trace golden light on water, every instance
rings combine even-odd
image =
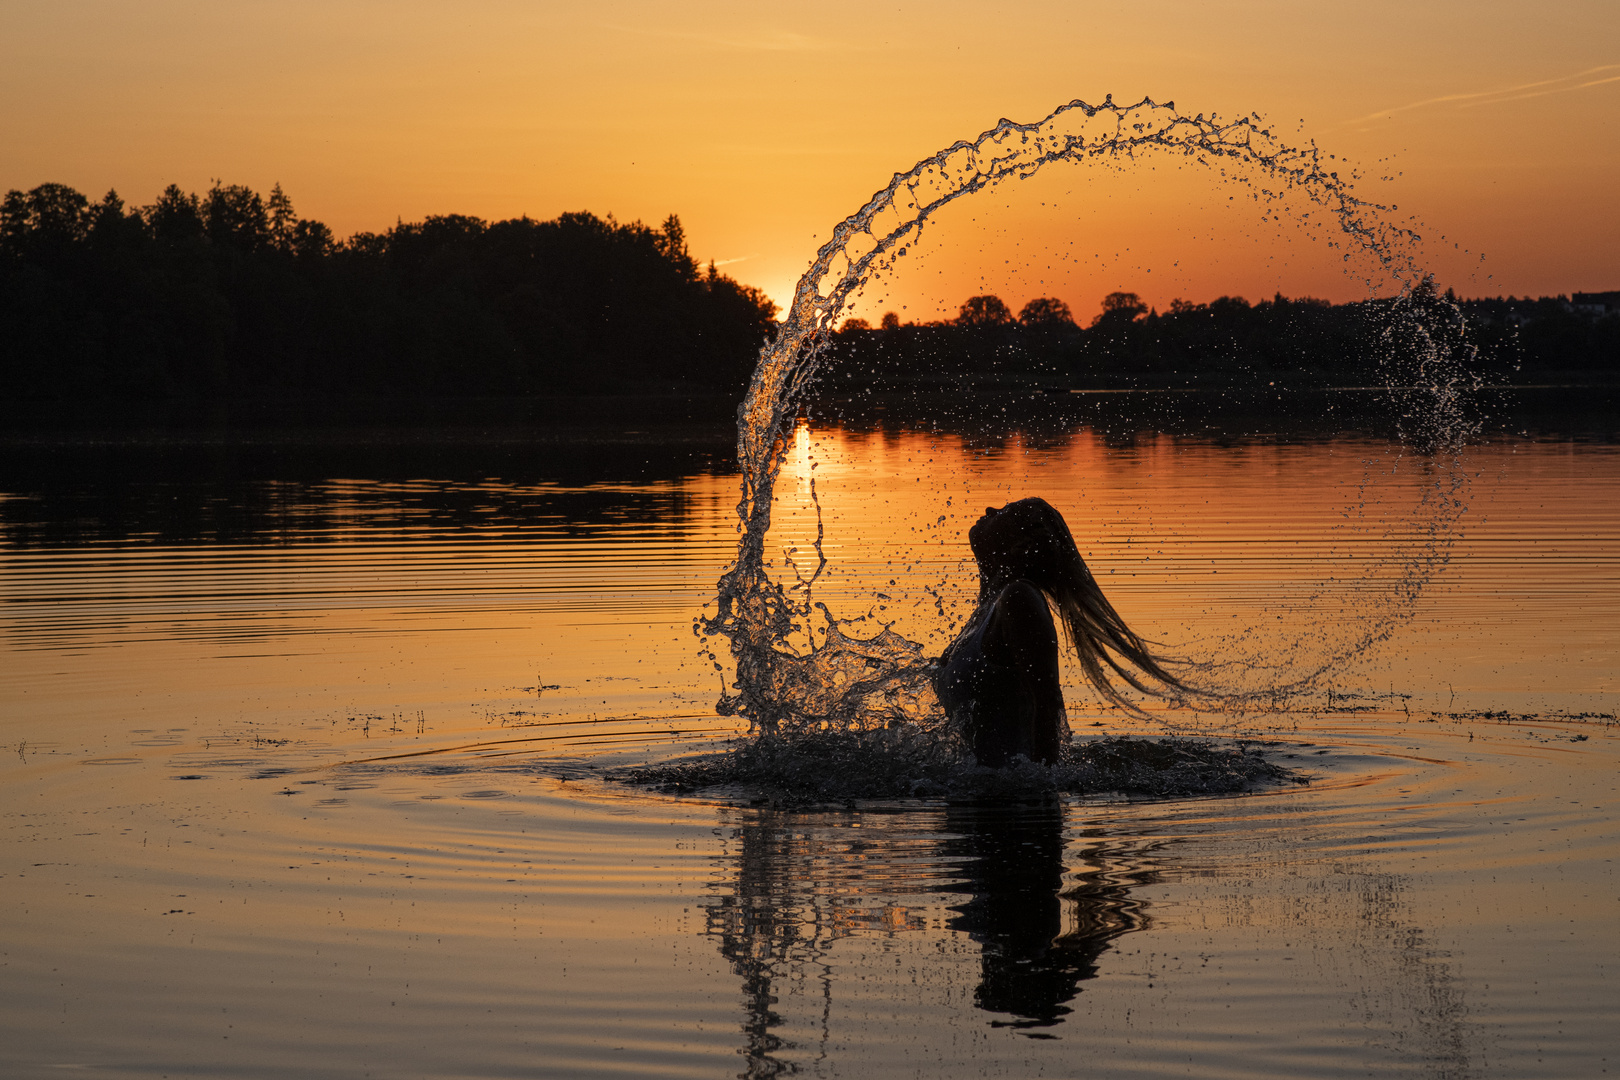
[[[1610,447],[1511,442],[1469,451],[1478,518],[1394,642],[1337,673],[1334,698],[1261,725],[1270,753],[1314,779],[1248,797],[1057,802],[986,823],[972,804],[917,802],[804,810],[657,793],[599,779],[612,764],[711,748],[743,726],[711,712],[720,685],[689,631],[733,545],[735,477],[714,470],[643,483],[306,483],[232,543],[206,542],[212,479],[139,484],[105,507],[79,492],[16,491],[1,559],[0,919],[8,929],[0,978],[0,1068],[23,1076],[73,1063],[131,1075],[156,1069],[361,1072],[382,1062],[433,1075],[518,1075],[562,1063],[572,1075],[767,1073],[774,1063],[848,1062],[867,1075],[974,1076],[1105,1055],[1140,1071],[1297,1076],[1300,1060],[1552,1078],[1596,1064],[1613,1049],[1606,1012],[1613,868],[1615,557],[1620,465]],[[1394,469],[1385,444],[1346,438],[1285,444],[1071,430],[981,436],[810,421],[794,429],[772,550],[803,543],[814,523],[805,471],[816,477],[830,565],[817,594],[839,614],[924,626],[924,586],[971,595],[974,578],[962,531],[983,506],[1038,489],[1062,507],[1107,593],[1142,631],[1199,647],[1235,619],[1270,644],[1310,637],[1372,605],[1426,470]],[[1159,730],[1095,707],[1076,683],[1069,712],[1081,735]],[[204,528],[158,538],[177,498]],[[1389,491],[1348,530],[1369,470]],[[73,523],[46,545],[23,540],[45,519]]]

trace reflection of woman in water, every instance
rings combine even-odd
[[[1148,905],[1135,891],[1158,881],[1156,844],[1085,829],[1068,839],[1064,801],[1054,795],[1025,800],[953,802],[942,810],[871,814],[732,807],[721,811],[724,860],[733,877],[704,901],[705,927],[742,982],[741,1048],[749,1080],[789,1076],[806,1057],[826,1058],[830,1036],[827,1017],[847,1012],[842,997],[871,1001],[866,978],[883,979],[878,967],[836,952],[839,941],[854,936],[890,938],[898,956],[921,958],[948,949],[928,898],[946,895],[950,913],[945,926],[979,944],[979,981],[972,999],[996,1027],[1013,1027],[1034,1038],[1048,1038],[1073,1010],[1069,1003],[1098,972],[1100,958],[1122,935],[1149,928]],[[925,939],[906,947],[897,938],[914,933]],[[956,1001],[953,988],[939,1000]]]
[[[981,944],[981,975],[974,1002],[983,1010],[1012,1016],[992,1024],[1027,1029],[1049,1027],[1063,1021],[1082,981],[1096,977],[1099,959],[1119,936],[1148,927],[1144,903],[1132,897],[1131,888],[1155,880],[1146,862],[1128,847],[1094,837],[1069,848],[1064,838],[1064,806],[1056,797],[1016,803],[956,803],[947,807],[947,832],[941,846],[963,879],[957,890],[967,895],[947,925]],[[1065,869],[1074,871],[1066,886]]]
[[[943,653],[934,686],[948,717],[960,727],[981,764],[999,768],[1018,755],[1049,765],[1057,759],[1068,733],[1060,679],[1058,637],[1051,610],[1056,609],[1085,678],[1108,700],[1134,712],[1137,708],[1112,684],[1104,666],[1140,692],[1156,694],[1186,689],[1123,621],[1095,583],[1061,515],[1043,499],[1029,498],[988,510],[969,531],[969,544],[979,564],[981,583],[977,605],[960,634]],[[1162,685],[1144,683],[1143,675]]]

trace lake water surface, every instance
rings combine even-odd
[[[615,766],[713,750],[746,728],[713,710],[723,682],[691,628],[734,550],[736,489],[723,438],[676,430],[600,431],[586,439],[246,439],[12,445],[0,470],[0,1064],[6,1076],[599,1076],[1599,1076],[1620,1068],[1620,824],[1620,452],[1606,442],[1497,440],[1465,454],[1468,512],[1438,535],[1419,503],[1443,470],[1380,439],[1118,435],[1076,426],[969,436],[911,426],[801,426],[779,489],[774,558],[805,568],[819,501],[829,562],[816,596],[860,629],[889,623],[938,652],[975,587],[964,531],[985,505],[1039,493],[1063,510],[1104,589],[1133,626],[1185,654],[1312,663],[1378,623],[1389,636],[1286,711],[1235,719],[1168,712],[1154,725],[1099,708],[1078,682],[1067,687],[1076,737],[1180,729],[1257,740],[1311,783],[1232,797],[1156,801],[1031,797],[1015,804],[877,803],[806,809],[733,799],[660,796],[600,777]]]

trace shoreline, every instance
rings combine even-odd
[[[205,403],[76,401],[0,404],[0,451],[63,447],[330,447],[380,445],[542,446],[547,445],[682,445],[732,451],[739,396],[673,389],[616,394],[497,397],[232,400]],[[976,433],[998,426],[1094,426],[1108,430],[1186,435],[1330,437],[1355,433],[1387,438],[1394,431],[1387,405],[1428,390],[1422,387],[1321,387],[1077,386],[1059,382],[1011,382],[963,389],[830,387],[806,401],[806,415],[852,428],[906,426]],[[1491,384],[1464,392],[1481,422],[1483,435],[1607,440],[1620,434],[1620,385],[1598,382],[1548,382],[1531,384]],[[997,416],[987,417],[986,405],[997,406]]]

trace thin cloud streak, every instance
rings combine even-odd
[[[598,24],[601,29],[619,33],[629,33],[695,43],[728,50],[761,52],[802,53],[861,50],[861,46],[811,36],[789,31],[771,31],[763,34],[738,36],[612,24]]]
[[[1574,86],[1533,92],[1497,99],[1504,102],[1539,97],[1551,94],[1582,89],[1616,82],[1620,82],[1620,74],[1606,78],[1590,81]],[[1481,105],[1497,103],[1495,101],[1487,102],[1471,102],[1458,107],[1465,108],[1471,108]]]
[[[1620,75],[1563,85],[1605,72],[1620,71],[1620,65],[1611,64],[1588,69],[1565,76],[1486,91],[1444,95],[1381,110],[1344,122],[1339,126],[1351,126],[1431,106],[1454,103],[1460,108],[1470,108],[1568,92],[1619,81]]]

